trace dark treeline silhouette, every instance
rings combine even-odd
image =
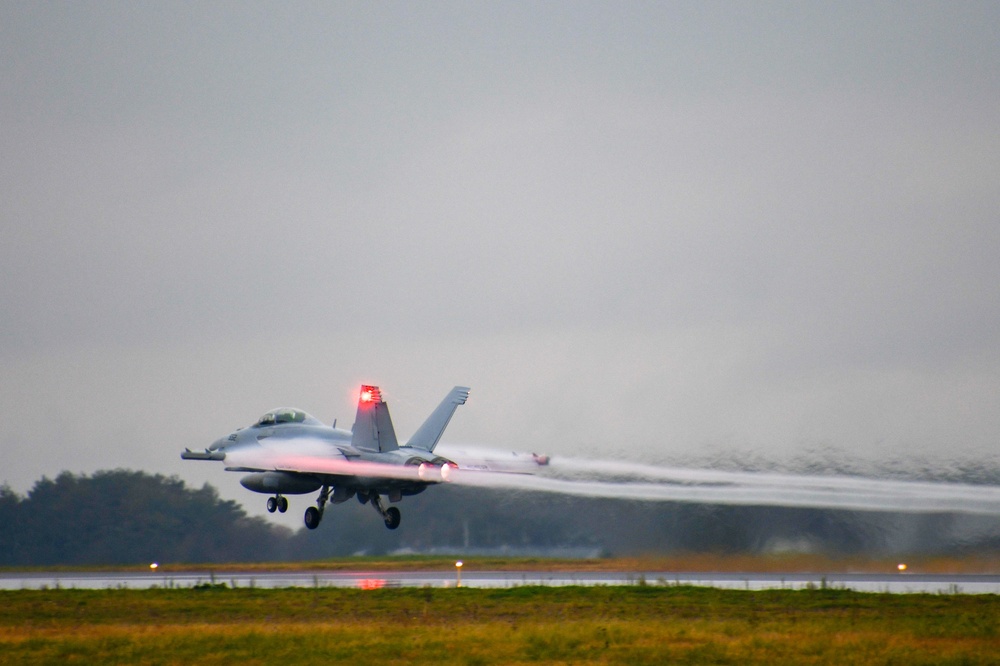
[[[267,560],[284,557],[291,531],[271,525],[263,519],[249,518],[238,503],[220,500],[215,489],[208,485],[200,489],[191,489],[178,479],[125,470],[113,470],[78,476],[65,472],[52,480],[42,477],[23,499],[7,487],[0,488],[0,565],[108,564],[147,563],[157,561],[192,562]]]
[[[609,555],[682,552],[758,553],[780,551],[815,552],[831,554],[958,554],[1000,547],[1000,517],[949,514],[928,515],[750,506],[744,507],[579,498],[556,495],[440,486],[400,503],[404,521],[398,530],[388,531],[375,511],[354,501],[329,506],[320,529],[292,531],[249,516],[237,502],[221,500],[213,487],[189,488],[180,479],[117,469],[88,475],[61,474],[53,480],[42,478],[24,498],[5,487],[0,488],[0,565],[117,564],[160,562],[221,562],[320,559],[333,556],[411,552]],[[291,511],[299,515],[315,499],[310,496],[291,497]]]

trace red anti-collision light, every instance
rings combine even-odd
[[[382,402],[380,390],[377,386],[363,385],[361,386],[360,402],[373,402],[378,403]]]

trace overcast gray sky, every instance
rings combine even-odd
[[[5,2],[0,5],[0,363],[2,479],[23,493],[41,476],[125,466],[218,485],[225,495],[256,502],[217,466],[179,461],[182,447],[201,447],[273,406],[292,405],[349,427],[360,382],[382,385],[401,436],[408,436],[453,384],[474,388],[448,432],[450,441],[552,453],[664,461],[716,452],[752,451],[778,460],[820,447],[868,458],[920,455],[941,459],[994,455],[1000,415],[1000,3],[583,2],[551,3],[189,3]]]

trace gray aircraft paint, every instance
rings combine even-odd
[[[446,481],[455,463],[433,452],[457,407],[466,403],[469,388],[457,386],[450,391],[404,446],[398,445],[388,406],[377,386],[361,385],[355,421],[351,431],[325,425],[304,411],[293,408],[278,408],[265,413],[255,424],[232,432],[201,451],[184,450],[181,459],[224,462],[226,471],[249,472],[241,480],[241,486],[251,491],[273,495],[267,502],[268,511],[286,512],[288,504],[285,494],[304,494],[321,490],[315,507],[307,507],[304,518],[307,528],[314,529],[319,525],[328,502],[336,504],[355,498],[374,507],[391,530],[399,526],[401,512],[384,501],[399,502],[404,496],[418,494],[431,485]]]

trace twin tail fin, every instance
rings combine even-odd
[[[358,449],[376,452],[385,452],[395,450],[399,448],[387,404],[382,399],[381,391],[377,386],[363,385],[359,397],[358,408],[352,435],[352,446]],[[458,406],[463,404],[467,401],[470,389],[466,387],[455,386],[408,441],[406,446],[433,452]]]

